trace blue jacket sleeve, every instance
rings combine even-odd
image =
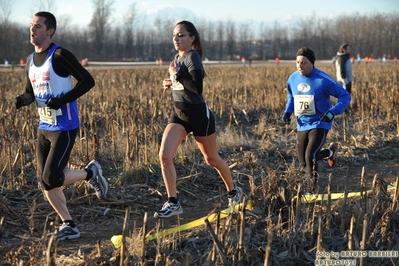
[[[287,113],[292,114],[294,110],[294,101],[292,92],[291,87],[289,82],[288,81],[286,87],[287,91],[287,101],[285,111]]]
[[[330,108],[330,110],[334,115],[338,115],[343,113],[348,106],[351,100],[351,96],[348,92],[347,90],[346,90],[337,83],[333,82],[331,85],[328,92],[337,99],[336,104]]]

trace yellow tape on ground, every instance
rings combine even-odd
[[[163,230],[158,233],[147,236],[147,241],[151,241],[154,240],[159,237],[162,237],[176,233],[196,227],[200,226],[205,224],[205,220],[208,219],[209,222],[215,221],[218,217],[218,213],[213,213],[208,216],[206,216],[188,223],[176,227]],[[225,218],[229,215],[231,211],[230,208],[229,208],[222,210],[220,213],[220,218]],[[246,209],[249,210],[253,209],[253,202],[249,201],[246,206]],[[235,211],[239,210],[242,206],[243,203],[236,205],[234,208]]]
[[[328,197],[328,194],[306,194],[301,197],[301,202],[304,203],[312,203],[318,201],[327,201]],[[334,200],[343,199],[345,194],[344,192],[340,192],[338,193],[331,193],[331,200]],[[360,197],[362,194],[361,192],[350,192],[347,194],[347,198],[358,197]],[[392,185],[388,185],[387,191],[394,190],[396,186]],[[372,192],[371,188],[370,190],[364,191],[363,194],[367,194],[373,193]],[[294,200],[296,199],[296,195],[293,199]]]
[[[147,241],[151,241],[157,239],[158,237],[162,237],[186,230],[206,224],[205,223],[206,218],[210,223],[216,220],[218,216],[218,213],[212,213],[212,214],[182,225],[176,227],[163,230],[158,233],[148,235],[146,238]],[[301,203],[309,203],[317,201],[327,201],[328,197],[328,194],[306,194],[301,197]],[[111,240],[114,244],[117,249],[121,246],[122,235],[114,235]],[[338,193],[331,193],[331,200],[343,199],[345,194],[343,191]],[[220,212],[220,218],[226,218],[231,212],[230,208],[226,208]],[[362,196],[361,192],[348,192],[347,198]],[[253,201],[248,201],[246,208],[247,210],[251,210],[254,208]],[[387,191],[395,190],[396,184],[397,183],[388,186]],[[242,207],[242,203],[235,206],[234,210],[237,211]],[[372,192],[372,190],[368,190],[364,192],[368,194]],[[128,241],[131,241],[130,237],[125,239]],[[295,200],[296,196],[292,199]]]

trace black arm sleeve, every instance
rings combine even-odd
[[[89,91],[95,84],[94,78],[91,75],[79,62],[76,58],[71,52],[67,50],[62,48],[58,48],[54,54],[53,66],[56,73],[61,76],[65,77],[69,75],[73,76],[77,81],[75,87],[70,91],[61,97],[64,102],[69,102],[73,101],[77,99]]]
[[[191,79],[187,79],[183,77],[181,79],[178,74],[177,76],[177,81],[178,81],[188,90],[198,94],[202,94],[203,90],[203,72],[200,70],[192,70],[194,71],[190,71],[189,73],[192,78]]]
[[[22,105],[25,106],[29,105],[36,100],[35,99],[35,98],[33,90],[29,77],[29,68],[30,60],[32,60],[31,55],[27,57],[26,64],[26,79],[25,92],[18,96],[22,99],[23,103]]]

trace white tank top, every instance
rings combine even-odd
[[[29,77],[34,93],[38,108],[39,116],[39,129],[52,130],[71,130],[79,127],[79,119],[76,101],[67,103],[57,110],[49,108],[45,103],[48,99],[55,97],[60,97],[68,92],[72,89],[72,78],[69,74],[68,78],[57,75],[53,68],[52,63],[54,53],[58,46],[54,45],[50,50],[44,63],[39,66],[35,66],[33,58],[33,53],[30,61],[29,72]]]

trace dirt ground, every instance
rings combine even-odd
[[[136,232],[143,226],[144,212],[148,214],[147,231],[153,231],[157,228],[163,229],[172,228],[180,224],[184,224],[207,215],[213,210],[219,210],[227,207],[227,201],[226,196],[221,202],[219,190],[222,186],[219,177],[214,174],[197,177],[191,177],[191,182],[199,189],[188,191],[183,190],[181,200],[184,212],[179,218],[175,217],[160,220],[153,218],[154,211],[161,207],[165,199],[163,190],[158,190],[157,186],[163,182],[159,179],[146,180],[148,184],[134,184],[130,186],[116,186],[111,188],[106,198],[102,200],[97,199],[93,193],[87,194],[85,185],[65,189],[65,193],[69,201],[68,205],[77,223],[82,236],[78,239],[58,242],[55,249],[56,257],[55,265],[88,265],[87,261],[101,265],[118,265],[119,255],[120,250],[114,247],[111,241],[112,236],[121,235],[126,213],[126,208],[130,208],[128,232]],[[49,205],[43,198],[41,191],[37,189],[32,191],[28,186],[19,191],[2,191],[2,198],[0,202],[2,206],[0,216],[4,218],[1,237],[0,255],[1,265],[15,265],[17,258],[34,261],[31,265],[43,264],[46,258],[42,253],[47,247],[49,240],[41,236],[53,230],[54,219],[55,215]],[[399,147],[397,138],[385,142],[380,142],[379,146],[370,147],[366,150],[358,149],[351,150],[350,146],[340,145],[339,160],[336,167],[330,169],[325,162],[320,163],[321,171],[326,172],[319,182],[321,192],[325,191],[328,173],[334,173],[331,187],[333,192],[343,192],[346,176],[348,176],[348,185],[349,191],[359,191],[361,175],[364,170],[368,190],[375,175],[383,176],[385,181],[391,183],[395,182],[399,169]],[[250,190],[247,180],[243,179],[241,185],[247,194]],[[213,172],[205,165],[206,171]],[[36,260],[42,258],[41,264]],[[238,170],[234,166],[232,170]]]
[[[114,173],[103,170],[110,183],[110,191],[105,199],[97,199],[93,192],[83,183],[64,189],[68,205],[81,233],[81,237],[75,240],[59,241],[51,253],[55,259],[54,265],[119,265],[120,249],[114,247],[111,238],[122,233],[127,208],[129,212],[126,233],[137,236],[144,223],[144,214],[148,213],[147,232],[153,233],[158,230],[172,228],[206,216],[210,213],[227,208],[227,197],[221,180],[214,170],[204,164],[197,165],[193,175],[187,175],[189,166],[179,165],[177,170],[179,174],[178,186],[184,213],[178,217],[158,220],[153,217],[154,212],[162,206],[165,200],[165,190],[162,179],[158,173],[144,177],[140,182],[120,184],[113,181],[115,178]],[[29,184],[16,192],[2,188],[0,200],[0,217],[5,217],[0,223],[0,265],[18,265],[22,259],[24,265],[46,265],[46,250],[49,243],[46,234],[54,230],[56,216],[48,202],[43,198],[42,191]],[[393,184],[399,175],[399,139],[391,130],[386,130],[384,137],[379,137],[380,133],[373,134],[374,139],[350,140],[338,142],[339,149],[337,165],[333,168],[328,167],[325,161],[319,163],[319,170],[322,174],[319,180],[319,191],[324,194],[331,174],[331,192],[343,192],[347,181],[348,192],[360,191],[362,175],[366,183],[365,189],[370,189],[373,179],[377,175],[386,182]],[[279,167],[284,164],[281,157],[288,161],[293,160],[295,152],[294,133],[289,141],[290,145],[285,151],[268,150],[266,154],[262,147],[234,147],[227,151],[223,151],[223,156],[231,166],[234,178],[249,196],[251,190],[249,176],[259,177],[266,167],[273,169],[279,174],[285,174]],[[328,139],[338,139],[339,130],[335,129]],[[281,131],[275,131],[275,142],[281,141]],[[146,245],[155,245],[153,240]],[[186,232],[195,232],[194,228]]]

